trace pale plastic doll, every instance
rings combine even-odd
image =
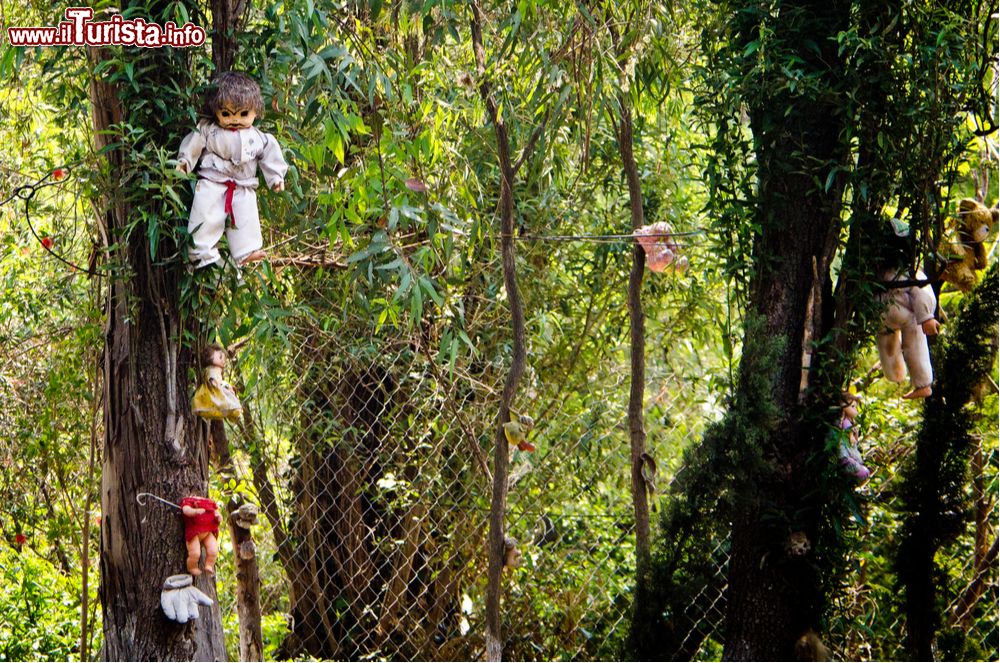
[[[926,336],[937,335],[940,323],[935,319],[936,298],[930,285],[890,288],[882,298],[888,304],[882,318],[885,328],[878,336],[877,342],[882,371],[888,380],[897,383],[905,382],[908,372],[912,388],[903,398],[920,399],[928,397],[932,393],[933,373]],[[905,274],[889,271],[882,275],[884,281],[895,281],[908,280]],[[914,280],[925,281],[926,275],[917,269]]]
[[[860,481],[864,481],[870,477],[870,471],[864,464],[858,446],[858,439],[854,422],[858,414],[858,397],[852,394],[845,394],[836,433],[839,439],[838,452],[839,462],[841,467]]]
[[[646,255],[646,266],[653,272],[663,272],[667,267],[672,265],[675,271],[684,271],[688,265],[688,259],[679,255],[679,247],[673,240],[671,236],[672,230],[667,222],[658,222],[641,227],[633,233]]]
[[[204,114],[214,119],[199,122],[196,129],[185,137],[180,146],[177,169],[185,173],[198,172],[198,178],[187,228],[194,241],[188,256],[196,269],[223,262],[217,246],[222,234],[226,234],[231,256],[239,264],[265,259],[255,190],[258,185],[258,165],[269,188],[277,192],[284,190],[284,178],[288,168],[276,139],[252,125],[264,109],[259,85],[247,75],[239,72],[227,72],[218,76],[206,102]]]
[[[204,571],[210,575],[214,575],[214,567],[218,554],[218,547],[219,525],[222,519],[216,503],[212,499],[192,496],[181,500],[180,505],[185,525],[185,540],[188,554],[186,563],[188,572],[193,576],[199,576],[202,572],[199,566],[203,547],[205,552]]]

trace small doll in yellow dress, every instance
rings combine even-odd
[[[234,420],[238,418],[242,412],[242,406],[232,386],[223,380],[222,371],[226,362],[226,351],[220,346],[213,344],[203,350],[202,361],[204,368],[203,379],[201,384],[196,391],[192,400],[192,410],[195,414],[207,419],[225,419]]]

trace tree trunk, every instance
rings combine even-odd
[[[212,58],[216,73],[228,72],[232,67],[235,58],[237,46],[237,34],[239,30],[242,17],[252,0],[210,0],[211,10],[213,20],[212,41]]]
[[[240,495],[236,495],[228,502],[229,521],[236,571],[236,599],[239,622],[240,661],[263,661],[263,655],[260,594],[260,580],[255,545],[250,527],[256,522],[256,510],[246,516],[241,510],[247,504]]]
[[[650,532],[648,490],[643,473],[646,452],[645,448],[646,436],[644,428],[645,346],[645,329],[641,295],[645,258],[643,249],[637,243],[633,245],[633,258],[628,287],[628,301],[630,320],[630,395],[628,405],[628,418],[631,458],[631,480],[636,532],[636,562],[637,600],[641,602],[645,596],[650,572]],[[633,125],[629,98],[626,93],[619,97],[621,112],[618,125],[618,143],[629,192],[631,226],[634,231],[644,225],[643,201],[637,165],[633,153]]]
[[[823,299],[829,291],[829,264],[838,241],[841,183],[835,178],[827,188],[816,184],[826,182],[830,169],[845,162],[845,149],[840,143],[833,95],[827,95],[824,107],[818,99],[789,93],[781,80],[761,81],[764,93],[751,101],[750,114],[758,163],[759,194],[755,216],[760,229],[753,248],[756,271],[750,288],[750,310],[738,385],[744,410],[736,415],[752,419],[767,411],[772,416],[756,423],[755,440],[743,443],[744,465],[752,472],[740,484],[732,527],[725,646],[726,660],[793,660],[795,640],[808,628],[818,623],[822,601],[821,588],[812,556],[787,553],[785,544],[793,533],[814,539],[821,500],[810,477],[809,457],[823,451],[822,433],[805,425],[803,400],[810,378],[803,375],[803,348],[809,339],[824,338],[820,312],[827,308]],[[784,3],[772,25],[776,42],[802,59],[804,68],[818,76],[821,85],[836,83],[838,62],[836,36],[847,21],[849,4],[831,1]],[[820,44],[821,53],[811,52],[806,43]],[[776,79],[785,76],[777,69],[770,69]]]
[[[962,534],[966,527],[968,466],[975,413],[968,406],[981,384],[991,373],[997,356],[996,339],[998,320],[997,302],[998,296],[997,267],[995,263],[985,274],[982,282],[966,297],[963,308],[953,321],[942,352],[935,353],[937,376],[934,391],[924,403],[924,417],[917,435],[916,452],[906,469],[899,491],[906,517],[900,532],[895,565],[903,596],[906,618],[906,647],[912,660],[933,660],[937,635],[942,625],[945,575],[936,560],[938,553]],[[968,613],[977,597],[974,591],[958,600],[963,613]]]
[[[141,211],[124,200],[141,198],[121,194],[122,183],[128,181],[126,157],[121,148],[107,151],[112,181],[104,190],[116,192],[97,205],[103,210],[101,234],[113,248],[112,263],[120,266],[108,288],[106,339],[103,363],[105,448],[101,492],[102,507],[100,564],[105,660],[226,660],[219,604],[203,609],[201,618],[180,626],[162,614],[158,600],[165,577],[186,571],[183,524],[177,511],[155,501],[139,506],[136,493],[149,492],[176,503],[186,495],[206,495],[208,490],[207,427],[189,412],[191,352],[182,346],[178,296],[178,265],[153,265],[145,228],[129,229]],[[123,120],[151,131],[152,140],[172,140],[168,127],[152,126],[152,116],[136,115],[119,101],[119,90],[96,78],[90,81],[96,146],[101,151],[117,140],[111,128]],[[190,75],[181,55],[169,49],[152,49],[135,54],[137,84],[157,93],[166,79],[182,82]],[[214,578],[203,574],[195,584],[210,597],[215,597]],[[142,6],[150,20],[158,20],[157,12]],[[102,52],[91,50],[92,60],[103,57]],[[163,99],[168,106],[181,100]],[[154,218],[160,210],[149,210]]]
[[[516,277],[514,238],[514,208],[513,185],[518,167],[523,164],[534,144],[531,139],[516,166],[511,160],[511,148],[506,126],[499,114],[493,87],[486,69],[486,59],[483,43],[481,10],[476,0],[471,3],[472,16],[470,26],[478,78],[478,88],[494,130],[501,178],[500,196],[501,247],[504,284],[510,308],[513,349],[512,363],[505,381],[496,421],[494,443],[493,491],[491,501],[488,540],[488,566],[486,612],[486,654],[489,661],[502,661],[503,647],[500,624],[500,587],[503,570],[506,508],[508,485],[509,451],[503,426],[510,419],[510,407],[526,365],[525,321],[523,305]]]

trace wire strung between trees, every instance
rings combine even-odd
[[[511,235],[499,234],[500,237],[510,237],[516,241],[567,242],[578,242],[611,244],[632,243],[636,241],[639,236],[634,234],[593,234],[559,235],[516,234]],[[695,236],[706,234],[703,228],[695,231],[666,233],[652,233],[640,235],[643,237],[670,239],[670,238]],[[679,247],[700,245],[701,243],[675,243]]]
[[[35,182],[16,187],[4,200],[0,201],[0,207],[17,198],[25,202],[25,218],[30,232],[43,248],[47,252],[61,262],[77,271],[99,278],[105,276],[103,272],[81,266],[69,260],[51,248],[51,242],[47,243],[39,235],[32,222],[30,214],[30,202],[39,190],[65,183],[71,176],[70,165],[65,165],[49,172]],[[520,234],[507,235],[499,234],[501,238],[510,237],[516,241],[547,242],[578,242],[600,244],[614,244],[635,243],[639,236],[631,233],[611,233],[607,234],[577,234],[555,235]],[[886,290],[932,285],[940,282],[940,276],[936,278],[889,281],[881,281],[877,283]],[[693,231],[643,234],[642,237],[664,239],[704,235],[707,231],[703,228]],[[275,243],[270,248],[274,248],[296,240],[315,229],[309,229],[289,238]],[[704,242],[688,243],[673,242],[679,249],[702,245]]]

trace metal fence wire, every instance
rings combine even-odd
[[[333,324],[314,314],[289,318],[286,343],[248,344],[239,354],[231,377],[242,391],[245,416],[230,440],[239,485],[260,505],[262,526],[255,531],[262,561],[263,613],[287,615],[287,623],[277,626],[277,658],[472,660],[484,658],[486,552],[495,418],[506,367],[502,346],[495,357],[475,356],[447,365],[437,355],[437,347],[411,330],[377,325],[360,315]],[[627,346],[608,348],[608,361],[580,367],[554,384],[539,377],[536,365],[529,370],[513,407],[537,420],[530,436],[535,452],[512,449],[506,531],[518,542],[519,566],[505,570],[502,587],[502,625],[506,656],[515,659],[606,659],[618,656],[628,629],[635,561],[625,403],[629,386]],[[647,400],[657,420],[649,423],[649,445],[666,467],[680,458],[680,450],[700,437],[702,417],[693,412],[700,375],[680,376],[660,370],[650,375]],[[220,590],[228,620],[235,609]]]
[[[286,308],[305,312],[283,319],[284,337],[246,341],[227,370],[244,403],[244,417],[229,430],[232,471],[212,473],[214,493],[242,492],[261,509],[256,529],[266,655],[272,659],[409,660],[483,660],[487,529],[490,502],[493,431],[509,349],[497,342],[494,354],[471,354],[450,364],[440,359],[440,340],[401,326],[377,326],[367,314],[347,314],[321,295],[320,278],[311,267],[290,267],[277,277],[288,285]],[[537,420],[530,437],[535,452],[512,451],[506,530],[518,543],[520,565],[503,573],[502,634],[508,660],[606,660],[621,657],[629,626],[635,565],[626,404],[629,386],[627,345],[622,341],[601,350],[599,362],[577,362],[556,377],[548,376],[546,349],[536,347],[513,407]],[[825,639],[839,659],[903,660],[905,623],[891,566],[892,538],[902,518],[893,505],[894,480],[912,449],[913,420],[863,447],[874,477],[858,490],[867,506],[867,524],[858,527],[852,569],[834,603]],[[969,634],[986,660],[996,660],[998,631],[996,547],[997,442],[994,431],[979,440],[970,463],[969,504],[962,535],[940,550],[942,622]],[[651,319],[646,394],[647,445],[660,466],[659,501],[682,468],[682,450],[700,442],[705,426],[722,411],[710,378],[724,370]],[[42,415],[53,397],[41,390],[47,372],[77,370],[81,364],[60,365],[81,342],[56,332],[74,321],[60,318],[41,331],[50,342],[26,335],[5,354],[0,398],[16,406],[0,410],[0,446],[5,469],[0,487],[8,512],[29,504],[55,504],[48,494],[59,481],[55,464],[26,460],[24,422]],[[716,576],[673,619],[683,620],[696,660],[716,660],[722,653],[728,552],[725,540],[712,553]],[[217,581],[230,652],[238,651],[232,544],[224,534]],[[51,508],[30,514],[39,530],[61,513]],[[87,417],[63,420],[86,436]],[[88,481],[82,458],[69,480]],[[80,562],[68,558],[59,565],[69,571]],[[58,556],[73,557],[74,549],[56,548]]]
[[[240,353],[232,375],[244,394],[245,415],[232,439],[237,478],[264,515],[256,534],[261,548],[264,622],[275,658],[327,658],[357,660],[483,660],[485,653],[486,554],[494,425],[509,350],[500,342],[494,356],[472,353],[449,364],[438,355],[438,340],[402,326],[380,326],[361,313],[323,318],[330,306],[309,269],[292,268],[287,282],[311,284],[293,296],[309,313],[288,318],[284,343],[251,341]],[[545,379],[545,352],[536,352],[513,407],[538,421],[530,436],[535,452],[512,450],[506,531],[518,542],[519,566],[505,570],[502,583],[502,635],[509,660],[606,660],[621,656],[629,627],[635,564],[626,405],[629,387],[628,348],[624,341],[603,351],[603,362],[577,365],[557,380]],[[882,548],[901,521],[892,504],[892,484],[912,447],[912,423],[890,443],[864,443],[876,476],[858,490],[867,507],[868,523],[855,532],[860,544],[851,561],[859,574],[845,579],[846,589],[832,610],[828,639],[835,655],[862,660],[902,658],[905,624],[892,583],[891,554]],[[973,463],[977,510],[965,537],[941,551],[949,577],[942,587],[949,623],[960,624],[995,658],[997,569],[983,561],[995,536],[996,443],[987,439]],[[708,359],[682,362],[668,353],[652,358],[645,388],[648,447],[661,466],[660,496],[682,469],[682,450],[700,441],[704,428],[721,410],[709,378],[723,369]],[[712,555],[716,574],[673,619],[682,621],[695,660],[717,660],[722,652],[729,542],[719,541]],[[652,326],[651,347],[681,347],[669,328]],[[236,619],[230,597],[221,592],[227,622]],[[875,641],[871,632],[902,634],[892,642]],[[983,600],[967,601],[972,585]]]

